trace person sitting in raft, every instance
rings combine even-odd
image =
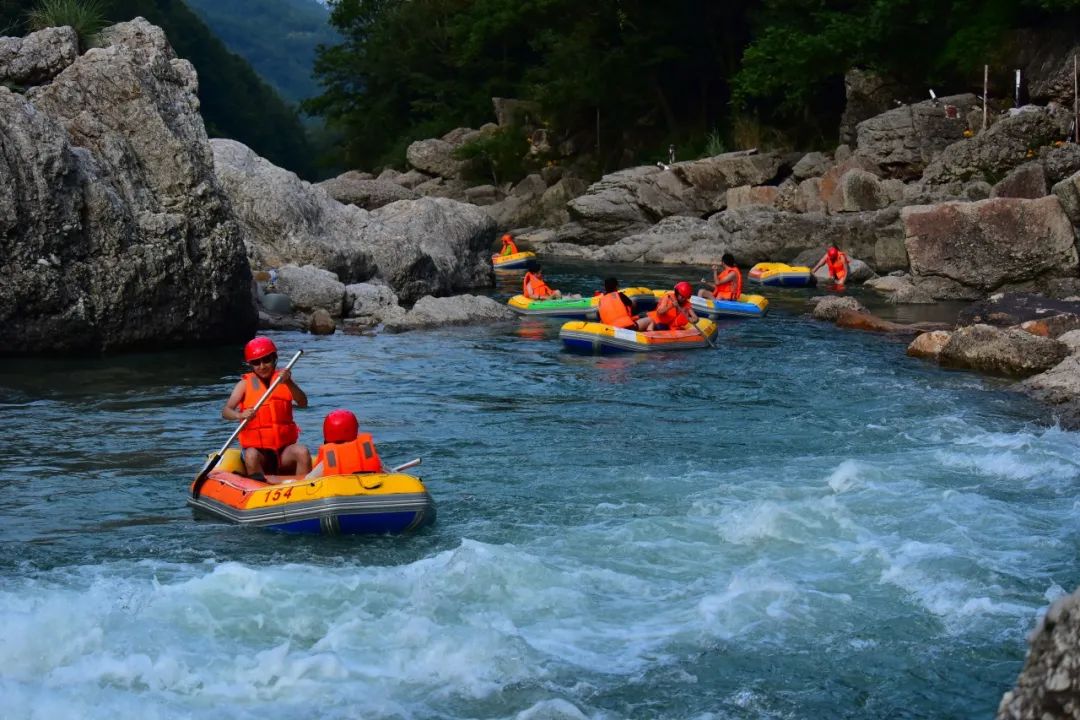
[[[323,423],[323,443],[319,448],[315,468],[306,475],[308,479],[333,475],[385,472],[375,447],[370,433],[359,433],[358,420],[352,412],[344,409],[335,409],[327,415]]]
[[[547,285],[543,278],[543,272],[541,268],[538,268],[534,271],[527,271],[523,279],[523,294],[526,298],[536,300],[561,299],[561,298],[574,299],[580,298],[579,294],[564,295],[559,291],[554,289]]]
[[[738,300],[741,295],[742,285],[742,276],[731,253],[724,253],[721,260],[722,268],[718,269],[716,265],[712,265],[713,277],[713,287],[711,291],[705,289],[699,290],[698,295],[706,299],[725,300]]]
[[[839,250],[836,245],[831,245],[823,256],[811,269],[812,274],[823,265],[827,265],[830,278],[838,288],[843,288],[850,271],[850,267],[848,258],[845,253]]]
[[[666,293],[659,302],[656,308],[637,320],[637,329],[647,332],[668,329],[675,330],[683,328],[690,322],[696,323],[699,319],[690,305],[689,301],[693,291],[689,282],[681,281],[674,286],[674,291]]]
[[[623,293],[619,291],[617,278],[612,277],[604,279],[604,290],[598,304],[599,322],[603,324],[618,328],[637,329],[637,317],[632,314],[633,302]]]
[[[514,242],[512,237],[508,232],[501,237],[502,246],[499,253],[500,256],[504,256],[516,254],[520,251]]]
[[[221,413],[223,419],[237,421],[249,420],[239,434],[246,474],[252,479],[266,481],[266,474],[303,475],[311,469],[311,457],[307,447],[298,443],[300,429],[293,419],[293,406],[304,408],[308,405],[307,396],[292,378],[290,370],[276,371],[277,349],[273,341],[266,337],[255,337],[244,347],[244,357],[253,372],[244,374],[232,391]],[[254,413],[253,408],[279,374],[282,378],[269,398]]]

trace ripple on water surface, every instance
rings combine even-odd
[[[339,406],[357,410],[388,463],[423,456],[423,475],[440,508],[437,525],[406,538],[296,538],[193,520],[183,504],[189,478],[231,429],[216,417],[240,369],[234,351],[184,352],[83,361],[7,361],[0,385],[7,503],[0,509],[0,605],[8,619],[0,630],[0,686],[5,718],[652,718],[989,717],[1021,667],[1025,635],[1047,602],[1075,586],[1079,457],[1075,434],[1037,425],[1041,412],[997,383],[906,359],[898,343],[810,322],[801,316],[802,294],[780,294],[766,320],[725,323],[718,351],[601,358],[566,355],[557,344],[558,321],[529,320],[496,326],[370,337],[274,335],[284,354],[305,347],[295,373],[313,405],[297,412],[307,441],[315,444],[324,412]],[[552,266],[548,280],[587,293],[596,281],[577,266]],[[671,282],[664,272],[649,269],[641,282]]]

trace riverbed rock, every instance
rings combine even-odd
[[[1062,361],[1068,354],[1068,348],[1055,340],[1032,335],[1017,329],[1004,329],[982,324],[958,328],[953,332],[938,356],[942,365],[974,370],[990,374],[1018,377],[1025,377],[1044,372]]]
[[[835,322],[842,311],[850,311],[856,313],[866,313],[870,312],[856,299],[847,296],[825,296],[812,298],[807,303],[812,306],[811,314],[814,319]]]
[[[1056,339],[1068,332],[1080,330],[1080,316],[1072,313],[1065,313],[1034,320],[1029,320],[1020,324],[1019,328],[1032,334]]]
[[[398,303],[398,298],[389,286],[379,283],[360,283],[346,286],[346,315],[353,321],[351,324],[363,327],[373,327],[385,321],[395,321],[405,316],[406,312]]]
[[[419,194],[395,182],[364,177],[368,173],[360,173],[351,171],[314,185],[325,190],[329,196],[341,203],[371,210],[399,200],[409,200],[418,198]]]
[[[1078,258],[1073,228],[1055,196],[1033,200],[999,198],[970,203],[945,203],[937,205],[905,207],[901,212],[906,248],[913,275],[945,277],[985,293],[1007,284],[1032,280],[1040,276],[1076,276],[1078,269]]]
[[[36,85],[48,82],[73,63],[79,54],[77,34],[71,26],[46,28],[21,37],[0,37],[0,82],[24,86]]]
[[[308,322],[308,332],[314,335],[332,335],[336,330],[336,324],[330,313],[324,308],[318,308],[312,312]]]
[[[0,353],[92,352],[198,343],[233,342],[251,337],[257,320],[242,237],[213,174],[212,160],[196,97],[196,76],[189,62],[176,58],[161,30],[140,19],[105,30],[102,47],[91,49],[59,73],[50,84],[29,89],[25,98],[0,87],[0,132],[5,150],[0,156],[0,177],[19,180],[0,184],[0,329]]]
[[[1016,326],[1031,320],[1043,320],[1058,315],[1080,315],[1080,301],[1059,300],[1032,293],[997,293],[985,299],[971,304],[960,311],[957,318],[957,325],[987,324],[1001,327]]]
[[[927,332],[925,323],[917,324],[910,324],[898,323],[886,320],[864,310],[860,311],[849,309],[839,309],[836,313],[835,324],[839,327],[849,329],[898,335],[914,335]]]
[[[1055,600],[1028,639],[1029,647],[1023,668],[1013,689],[1005,693],[999,704],[996,720],[1077,720],[1080,716],[1080,646],[1080,591]]]
[[[1059,199],[1064,211],[1074,226],[1080,226],[1080,171],[1053,185],[1052,192]]]
[[[505,305],[487,297],[470,295],[459,295],[452,297],[437,298],[430,296],[423,297],[402,317],[387,320],[384,324],[386,331],[397,332],[450,325],[478,324],[516,319],[516,314]]]
[[[951,331],[943,330],[936,330],[919,334],[909,345],[906,351],[907,356],[930,360],[938,362],[941,351],[947,343],[951,335]]]

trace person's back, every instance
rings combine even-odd
[[[320,446],[316,460],[316,466],[309,477],[322,477],[334,475],[383,472],[382,464],[375,447],[370,433],[360,433],[356,416],[348,410],[339,409],[333,411],[326,416],[323,427],[324,435],[324,443]]]
[[[598,306],[599,322],[618,328],[636,328],[636,321],[631,312],[633,306],[629,298],[618,289],[617,279],[608,277],[605,281],[604,293],[599,300]]]

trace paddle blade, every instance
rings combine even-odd
[[[197,498],[201,489],[209,474],[217,463],[221,460],[222,454],[219,452],[211,455],[195,479],[192,488],[192,497]]]

